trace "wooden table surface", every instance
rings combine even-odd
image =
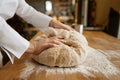
[[[71,74],[51,74],[46,77],[46,72],[44,71],[39,72],[39,74],[35,73],[31,73],[32,74],[26,77],[28,78],[24,78],[20,77],[21,73],[25,67],[26,66],[25,64],[28,60],[28,64],[30,62],[34,62],[28,54],[24,54],[21,58],[22,59],[15,59],[15,63],[13,64],[10,63],[10,62],[7,64],[1,69],[0,70],[0,80],[120,80],[119,73],[117,76],[111,75],[111,77],[109,79],[107,78],[102,74],[97,74],[97,76],[95,77],[86,77],[79,74],[81,73],[76,73],[78,72]],[[100,49],[104,51],[110,50],[112,51],[116,51],[117,53],[115,54],[120,54],[120,40],[117,39],[103,32],[99,31],[84,31],[84,34],[88,41],[90,46],[97,49]],[[116,59],[118,60],[116,61],[119,61],[115,64],[120,70],[120,57]],[[26,74],[22,74],[23,76],[27,76],[25,75],[31,72],[27,72]],[[42,33],[38,33],[34,38],[39,35]],[[116,60],[115,58],[114,61]],[[30,69],[32,69],[31,67]]]

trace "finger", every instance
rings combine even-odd
[[[58,40],[63,43],[67,42],[66,41],[62,39]]]
[[[74,29],[70,27],[67,27],[68,32],[69,31],[73,31]]]
[[[62,28],[67,30],[70,31],[75,30],[73,28],[67,25],[64,24],[60,26],[62,27]]]
[[[50,37],[48,41],[51,42],[56,42],[60,40],[59,38],[55,37],[51,37],[51,39]]]
[[[52,40],[48,42],[51,43],[59,45],[62,43],[58,40]]]
[[[63,40],[65,38],[61,36],[56,36],[51,39],[58,40]]]
[[[50,42],[55,42],[53,43],[61,44],[61,42],[64,43],[66,41],[62,38],[64,37],[58,36],[57,37],[53,37]],[[59,38],[58,39],[58,37],[59,37]]]
[[[52,43],[51,43],[47,43],[46,47],[49,48],[54,47],[59,45]]]

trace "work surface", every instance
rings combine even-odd
[[[39,70],[42,69],[38,67],[39,65],[39,64],[34,62],[29,55],[25,54],[24,54],[21,59],[15,59],[15,63],[13,64],[10,63],[10,62],[1,69],[0,70],[0,80],[120,80],[120,74],[112,74],[107,76],[109,77],[106,77],[106,75],[99,73],[95,72],[95,71],[90,73],[93,73],[93,76],[92,74],[88,75],[82,75],[82,73],[77,72],[73,71],[73,73],[69,73],[70,72],[72,72],[69,70],[75,70],[73,69],[69,69],[68,73],[67,72],[65,73],[61,72],[57,73],[57,70],[56,73],[52,73],[52,70],[48,70],[49,74],[47,74],[47,72],[43,70]],[[89,46],[93,47],[93,48],[102,50],[107,53],[106,56],[108,56],[108,57],[112,64],[113,63],[118,69],[119,72],[120,70],[119,71],[120,67],[120,40],[117,39],[103,32],[97,31],[84,31],[84,35],[85,35],[89,43]],[[40,34],[42,33],[38,33],[34,38]],[[86,72],[84,74],[90,74],[85,71],[82,72]],[[112,56],[108,55],[109,54],[113,55]],[[85,69],[81,69],[81,71],[83,70]],[[88,62],[91,63],[93,62]],[[34,66],[32,65],[35,64]],[[101,66],[100,64],[99,66]]]

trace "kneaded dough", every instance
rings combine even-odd
[[[83,59],[87,52],[86,52],[87,50],[86,49],[88,45],[86,38],[81,34],[75,31],[69,31],[61,29],[57,29],[51,28],[49,29],[43,34],[35,39],[36,40],[37,40],[41,39],[55,36],[59,36],[63,38],[65,41],[64,43],[59,45],[45,50],[38,55],[32,55],[32,57],[33,59],[41,64],[42,64],[53,67],[55,66],[62,67],[70,67],[77,66]]]

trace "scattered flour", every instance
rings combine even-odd
[[[94,49],[90,47],[89,46],[88,52],[86,56],[86,59],[79,65],[75,67],[71,68],[67,68],[49,67],[41,65],[31,62],[27,61],[28,62],[25,62],[26,67],[23,70],[20,75],[20,78],[25,79],[33,73],[33,72],[37,74],[36,75],[40,73],[38,72],[45,71],[46,71],[46,77],[51,74],[70,74],[78,72],[82,74],[85,77],[90,77],[88,76],[96,77],[95,75],[90,72],[100,73],[105,74],[103,75],[107,77],[107,78],[111,75],[116,75],[118,74],[120,70],[113,65],[115,64],[112,64],[109,60],[107,55],[109,54],[103,52],[99,50]],[[119,56],[120,59],[120,55],[116,54],[118,55],[115,55],[111,53],[110,55],[117,57]]]

